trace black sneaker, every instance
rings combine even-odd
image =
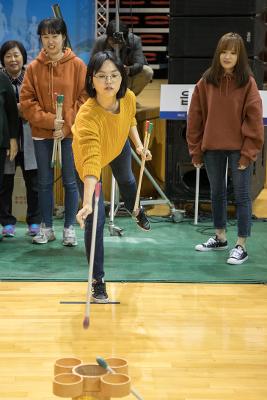
[[[148,219],[143,209],[144,208],[140,208],[138,215],[135,218],[137,224],[141,229],[145,231],[149,231],[151,229],[149,220]]]
[[[106,291],[106,283],[102,280],[94,280],[92,284],[92,296],[93,300],[97,303],[107,303],[109,302],[108,295]]]
[[[248,255],[244,248],[240,245],[236,245],[230,252],[229,257],[227,260],[228,265],[229,264],[236,265],[241,264],[247,260],[248,259]]]
[[[213,250],[217,251],[220,250],[224,250],[228,248],[228,244],[227,241],[220,241],[216,235],[215,237],[213,237],[209,238],[207,242],[200,244],[199,244],[195,246],[195,250],[204,252],[205,251],[209,251]]]

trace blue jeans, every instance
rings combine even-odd
[[[228,159],[228,165],[231,171],[237,212],[238,237],[246,237],[250,236],[251,230],[252,205],[250,191],[252,165],[250,165],[244,170],[239,170],[238,165],[240,157],[240,151],[229,151],[217,150],[215,151],[206,151],[204,154],[204,160],[207,173],[210,182],[213,220],[215,229],[225,229],[227,221],[227,201],[226,172],[227,157]]]
[[[121,196],[127,209],[131,212],[133,211],[137,189],[135,178],[132,171],[131,164],[132,159],[131,156],[131,149],[129,141],[127,140],[119,156],[114,159],[110,164],[114,176],[118,184]],[[105,210],[102,190],[101,192],[99,202],[97,226],[96,236],[95,251],[93,274],[93,278],[98,280],[104,277],[104,252],[103,235],[105,220]],[[85,232],[84,236],[86,252],[86,255],[89,263],[92,235],[93,212],[87,218],[85,222]],[[93,199],[93,211],[94,209],[94,197]],[[81,197],[83,196],[81,187]]]
[[[42,220],[46,227],[53,227],[53,222],[54,196],[53,194],[54,174],[54,168],[51,168],[51,162],[54,140],[52,139],[46,139],[42,140],[34,140],[35,153],[38,167],[38,188],[39,204]],[[76,215],[78,208],[78,193],[75,175],[75,170],[72,149],[72,138],[66,138],[61,141],[62,151],[62,179],[65,192],[65,198],[64,202],[65,206],[65,216],[64,227],[68,228],[69,226],[74,224],[76,220]]]

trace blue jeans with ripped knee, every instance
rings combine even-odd
[[[131,164],[132,159],[131,154],[131,149],[129,141],[127,140],[119,156],[116,157],[110,164],[113,174],[118,184],[121,196],[127,209],[131,212],[133,211],[137,189],[135,178],[132,171]],[[99,202],[95,249],[94,265],[93,270],[93,278],[99,280],[104,277],[104,245],[103,241],[105,218],[105,210],[102,190],[101,192]],[[93,213],[87,217],[85,224],[85,229],[84,238],[87,258],[89,263],[91,246],[92,235]],[[83,186],[79,184],[81,198],[83,198]],[[94,197],[93,199],[93,211],[94,209]]]

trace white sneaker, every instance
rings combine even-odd
[[[227,262],[228,264],[237,265],[244,263],[248,258],[248,255],[245,249],[240,245],[236,245],[230,252],[229,258],[228,258]]]
[[[53,228],[45,228],[45,226],[41,225],[39,233],[35,236],[33,237],[32,242],[32,243],[37,244],[45,244],[56,239],[55,236]]]
[[[64,228],[63,233],[63,245],[66,246],[72,247],[77,245],[77,240],[75,230],[73,226],[72,225],[68,227],[70,228]]]
[[[220,241],[216,235],[215,237],[208,238],[207,242],[200,244],[196,245],[195,248],[196,251],[203,251],[201,252],[208,251],[217,251],[224,250],[228,248],[228,244],[226,240],[224,241]]]

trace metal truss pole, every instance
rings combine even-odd
[[[96,38],[100,36],[106,32],[106,30],[109,20],[109,0],[95,0],[95,38]]]

